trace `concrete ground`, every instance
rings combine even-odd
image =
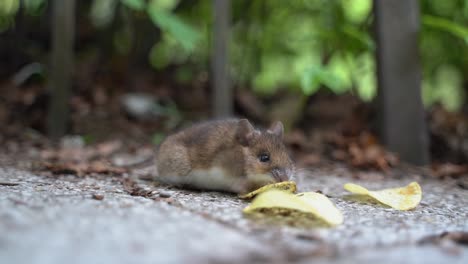
[[[468,263],[468,246],[448,240],[429,239],[444,232],[461,231],[468,232],[468,190],[459,187],[455,181],[444,181],[425,179],[416,175],[401,173],[400,177],[386,179],[367,173],[359,180],[351,178],[347,169],[341,168],[313,170],[299,181],[300,191],[313,191],[320,190],[330,198],[344,214],[344,223],[336,228],[314,227],[295,227],[246,218],[241,211],[248,203],[232,195],[214,192],[198,192],[157,185],[149,181],[138,180],[138,185],[144,196],[131,196],[122,184],[122,177],[96,175],[91,177],[63,176],[41,176],[36,173],[0,166],[0,263],[8,264],[37,263],[43,264],[74,263],[256,263],[260,262],[277,263],[295,262],[308,263],[313,260],[319,263],[355,263],[359,262],[400,263]],[[349,198],[342,187],[345,182],[354,182],[373,189],[403,186],[416,179],[423,188],[423,200],[415,210],[404,212],[387,208],[377,204],[363,203]]]

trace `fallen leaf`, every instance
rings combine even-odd
[[[371,191],[359,185],[348,183],[344,185],[344,189],[355,194],[364,195],[369,196],[378,201],[395,209],[400,210],[409,210],[414,208],[418,205],[421,200],[422,196],[422,192],[421,188],[417,182],[413,182],[405,187],[397,188],[387,189],[376,191]]]
[[[122,142],[120,141],[108,141],[96,145],[95,148],[95,155],[101,157],[106,157],[111,155],[116,152],[121,148],[122,148]]]
[[[376,137],[368,131],[362,131],[358,136],[348,136],[341,134],[335,134],[329,137],[329,141],[337,148],[331,152],[332,157],[337,160],[346,162],[352,167],[360,169],[376,169],[384,172],[398,164],[398,157],[384,149],[378,142]]]
[[[290,212],[294,215],[295,212],[300,212],[313,216],[322,220],[326,223],[332,226],[338,225],[343,222],[343,217],[341,213],[326,196],[318,193],[310,192],[300,193],[296,195],[288,192],[277,190],[269,190],[269,191],[261,193],[252,201],[253,202],[242,211],[246,214],[251,214],[262,211],[272,215],[283,214],[285,212]],[[270,209],[268,210],[262,210],[264,209]],[[299,217],[297,220],[300,221]]]
[[[100,194],[93,194],[92,197],[93,199],[98,200],[103,200],[104,199],[104,195]]]
[[[431,166],[432,172],[434,176],[439,178],[452,177],[460,177],[468,174],[468,165],[461,165],[449,163],[445,163],[441,164],[434,164]]]
[[[139,186],[135,180],[130,178],[122,178],[121,182],[125,191],[132,196],[139,196],[147,198],[149,198],[153,197],[155,193],[153,190],[144,188]]]
[[[267,185],[264,186],[247,194],[239,195],[239,198],[246,199],[250,199],[257,195],[266,191],[274,189],[281,190],[293,193],[295,193],[297,188],[295,182],[291,181],[287,181],[285,182],[275,183]]]
[[[454,231],[456,232],[444,232],[440,234],[428,236],[420,240],[419,243],[423,244],[432,243],[436,244],[440,243],[445,240],[449,240],[459,244],[466,245],[468,245],[468,232],[458,231]]]
[[[44,168],[55,174],[74,174],[79,176],[83,176],[86,174],[94,173],[103,174],[120,175],[126,172],[126,170],[122,168],[118,168],[107,164],[107,163],[99,161],[88,163],[79,163],[67,162],[63,163],[55,162],[46,162],[42,163],[43,168]]]

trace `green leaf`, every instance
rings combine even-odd
[[[0,17],[3,16],[14,16],[18,10],[19,8],[19,0],[4,0],[0,1]]]
[[[168,49],[169,47],[164,41],[160,41],[154,45],[153,46],[150,51],[149,58],[150,64],[156,69],[161,69],[167,66],[171,62],[172,58],[172,54],[170,49]]]
[[[161,10],[171,11],[172,10],[176,7],[179,2],[179,0],[152,0],[150,5],[154,8],[157,8]]]
[[[372,100],[376,94],[376,82],[375,73],[370,71],[367,71],[358,79],[357,84],[357,90],[360,98],[365,101],[367,102]]]
[[[433,92],[435,97],[435,101],[440,101],[447,109],[451,111],[458,111],[463,104],[464,93],[463,86],[463,76],[457,68],[451,65],[442,65],[436,71],[434,80],[432,84],[434,89]]]
[[[90,14],[92,23],[98,28],[103,28],[109,26],[114,17],[116,8],[117,2],[116,0],[95,0],[92,5],[91,8]]]
[[[197,31],[191,26],[183,21],[176,15],[160,8],[159,5],[155,5],[153,0],[149,6],[148,12],[153,23],[158,26],[164,31],[171,35],[181,44],[184,49],[191,51],[194,49],[200,37],[199,32]]]
[[[170,64],[178,64],[186,62],[188,58],[191,53],[186,49],[184,49],[178,41],[168,34],[164,33],[161,40],[156,43],[152,48],[149,55],[149,60],[151,65],[156,69],[162,69],[166,67]]]
[[[306,70],[302,76],[301,81],[301,88],[305,95],[311,95],[313,94],[323,85],[327,87],[331,90],[336,93],[340,93],[346,90],[346,87],[342,79],[334,72],[326,67],[322,66],[312,66],[307,70]]]
[[[301,78],[301,88],[304,94],[309,96],[310,95],[314,94],[320,87],[320,81],[318,76],[320,75],[320,70],[314,67],[313,67],[306,71],[305,71]]]
[[[138,11],[142,11],[146,8],[146,4],[145,0],[120,0],[122,4],[123,4],[129,8]],[[99,0],[97,1],[101,1],[103,0]]]
[[[423,15],[422,18],[422,23],[424,26],[431,27],[450,33],[455,36],[460,38],[465,41],[466,44],[468,44],[468,27],[462,25],[441,17],[439,17],[428,15]]]
[[[346,61],[339,53],[333,56],[328,64],[324,66],[322,65],[317,65],[311,66],[305,70],[301,77],[301,88],[305,95],[311,95],[315,93],[321,86],[325,86],[335,93],[339,94],[345,92],[351,88],[352,83],[351,76],[351,72],[348,66]]]
[[[440,15],[450,17],[454,15],[459,9],[463,0],[461,1],[433,1],[428,1],[426,0],[427,4],[430,5],[430,6],[432,10],[436,10],[437,14]],[[465,0],[465,4],[466,3],[468,2]]]
[[[287,74],[290,70],[290,58],[287,56],[275,54],[268,54],[261,58],[261,71],[255,75],[253,80],[254,90],[261,93],[267,94],[275,92],[277,88],[283,85],[290,83],[293,78],[293,74]]]
[[[352,83],[352,75],[351,70],[345,57],[338,53],[337,52],[330,60],[326,67],[329,74],[324,82],[332,91],[338,94],[350,90]]]
[[[24,8],[27,13],[31,15],[36,15],[36,16],[40,15],[45,8],[47,1],[45,0],[23,0],[23,2]]]
[[[376,95],[377,91],[377,85],[375,65],[375,59],[371,53],[368,52],[361,55],[355,59],[355,68],[354,75],[358,77],[355,78],[356,88],[360,98],[366,101],[370,101]]]
[[[342,6],[343,12],[346,18],[350,21],[354,23],[361,23],[365,21],[365,20],[369,15],[372,9],[372,1],[370,0],[343,0],[342,2]]]
[[[375,46],[374,42],[368,33],[364,31],[361,31],[354,26],[347,25],[343,25],[342,32],[352,38],[360,42],[367,50],[371,50],[371,51],[375,50]]]

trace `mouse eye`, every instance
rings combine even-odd
[[[266,153],[263,153],[258,156],[258,157],[261,163],[262,162],[269,162],[270,160],[270,155]]]

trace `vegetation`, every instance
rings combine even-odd
[[[306,96],[312,95],[321,88],[329,89],[338,94],[349,92],[354,93],[367,102],[376,95],[375,45],[372,35],[373,14],[371,0],[342,0],[266,1],[234,0],[232,4],[231,71],[237,87],[249,87],[259,94],[270,94],[281,88],[299,92]],[[190,80],[199,73],[207,71],[210,51],[212,16],[212,0],[189,1],[171,0],[94,0],[87,5],[85,11],[95,29],[110,32],[114,54],[128,54],[135,45],[134,19],[151,21],[158,35],[147,54],[150,65],[157,71],[176,65],[179,82]],[[423,99],[427,106],[440,102],[451,110],[458,110],[466,101],[468,86],[468,0],[435,1],[421,0],[421,37],[420,48],[423,70]],[[15,26],[15,17],[22,7],[28,16],[42,16],[50,0],[2,0],[0,4],[0,33]]]

